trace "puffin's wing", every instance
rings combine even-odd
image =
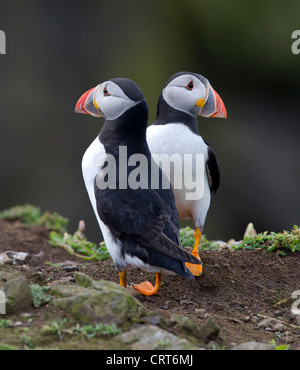
[[[220,172],[218,162],[214,153],[211,147],[206,143],[208,146],[208,159],[206,163],[206,169],[210,187],[211,193],[216,193],[217,189],[219,188],[220,182]]]
[[[95,195],[97,204],[97,208],[100,219],[110,228],[113,234],[117,237],[122,233],[140,236],[143,240],[148,241],[157,238],[163,229],[165,215],[162,205],[156,193],[152,190],[130,189],[99,189],[95,184]]]
[[[149,189],[113,189],[108,189],[100,190],[95,184],[95,193],[98,213],[101,220],[107,225],[114,236],[123,239],[125,234],[135,240],[140,246],[152,249],[162,254],[184,262],[199,263],[198,259],[191,255],[169,238],[163,231],[167,228],[170,233],[170,223],[172,223],[171,216],[164,206],[159,194],[155,190]]]

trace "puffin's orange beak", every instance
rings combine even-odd
[[[102,117],[99,107],[96,101],[95,100],[95,96],[101,84],[85,92],[79,99],[75,107],[75,113],[89,114],[95,117]]]
[[[208,94],[207,99],[200,114],[201,116],[206,117],[223,118],[227,118],[227,112],[224,104],[218,93],[214,90],[210,84],[207,87],[208,90]]]

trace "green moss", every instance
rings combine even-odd
[[[17,350],[17,347],[3,343],[0,343],[0,350],[3,350],[1,351],[6,350],[4,351],[9,350]]]
[[[0,320],[0,330],[1,328],[5,328],[9,327],[10,323],[11,325],[11,320],[1,319]]]
[[[42,226],[60,233],[64,233],[68,224],[68,220],[57,213],[41,212],[40,208],[29,204],[23,205],[18,205],[6,210],[0,211],[0,218],[13,220],[16,219],[20,220],[24,224],[30,226]]]
[[[285,255],[287,250],[294,252],[300,252],[300,230],[298,226],[294,226],[291,231],[283,231],[282,233],[268,232],[261,233],[254,236],[245,236],[241,242],[231,248],[235,250],[242,249],[247,249],[251,250],[259,248],[266,248],[270,252],[277,251],[281,255]]]
[[[181,245],[184,247],[194,248],[195,241],[194,236],[195,230],[189,227],[185,227],[180,229],[180,237]],[[201,237],[200,241],[199,248],[203,250],[217,250],[218,246],[215,242],[207,240],[206,236],[203,234]]]
[[[43,287],[37,284],[30,284],[30,286],[32,294],[33,304],[35,308],[37,308],[51,301],[51,297],[50,297],[45,293],[49,290],[48,289],[47,287]]]
[[[98,245],[87,240],[83,233],[78,229],[73,235],[71,234],[65,233],[62,235],[54,231],[50,232],[49,237],[49,242],[52,246],[59,247],[65,250],[70,254],[76,256],[85,260],[104,260],[110,258],[109,252],[103,242],[99,246]]]

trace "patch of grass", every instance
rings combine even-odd
[[[63,329],[62,329],[64,325],[68,320],[67,318],[59,320],[55,320],[50,324],[52,325],[46,325],[42,327],[42,332],[46,334],[57,334],[60,341],[64,340],[63,339]]]
[[[243,249],[249,249],[251,250],[259,248],[266,248],[270,252],[278,251],[281,256],[286,254],[285,250],[289,250],[294,253],[295,252],[300,251],[300,230],[298,226],[294,226],[291,231],[283,231],[282,233],[268,232],[261,233],[256,235],[257,236],[246,237],[239,243],[232,247],[234,250]]]
[[[51,299],[46,293],[48,289],[47,287],[43,287],[37,284],[30,284],[31,292],[32,292],[33,304],[35,308],[37,308],[51,301]]]
[[[155,348],[153,349],[158,350],[166,350],[170,343],[170,339],[168,338],[164,339],[166,340],[160,340],[160,342],[156,344]]]
[[[54,231],[50,232],[49,237],[49,242],[52,246],[59,247],[65,250],[72,255],[76,256],[85,260],[107,260],[110,256],[108,251],[103,241],[99,246],[94,243],[87,240],[82,231],[78,230],[72,235],[72,234],[65,233],[62,235]]]
[[[180,237],[181,245],[184,247],[188,247],[193,248],[195,243],[194,235],[195,231],[195,230],[188,226],[189,227],[181,228],[180,231]],[[204,233],[201,237],[200,241],[199,248],[203,250],[217,250],[218,246],[216,242],[212,241],[208,241]]]
[[[29,204],[24,205],[18,205],[6,210],[0,211],[0,218],[13,220],[16,219],[20,220],[24,224],[30,226],[42,226],[60,233],[66,232],[66,228],[69,220],[65,218],[57,213],[41,212],[40,208]]]
[[[193,248],[194,246],[194,234],[195,230],[194,230],[189,227],[185,227],[187,228],[181,228],[180,231],[180,240],[183,247],[189,247]]]
[[[98,335],[115,335],[119,334],[123,331],[114,324],[107,324],[99,323],[94,326],[92,325],[86,325],[82,326],[82,327],[78,324],[69,331],[70,334],[80,334],[86,337],[91,338],[92,338]]]
[[[24,345],[25,346],[29,348],[33,348],[33,344],[31,339],[28,335],[24,334],[22,334],[21,336],[20,334],[20,339]]]
[[[121,328],[117,327],[117,325],[113,324],[107,324],[99,323],[95,325],[85,325],[81,326],[78,324],[70,329],[62,327],[67,323],[68,319],[63,319],[61,320],[55,320],[49,325],[43,327],[42,332],[46,334],[57,334],[61,342],[63,339],[64,335],[81,335],[87,338],[93,338],[100,335],[116,335],[122,332]]]
[[[12,350],[16,350],[18,349],[14,346],[3,343],[0,343],[0,351]]]
[[[11,320],[0,319],[0,328],[5,328],[9,327],[10,323],[11,325]]]
[[[282,233],[268,232],[260,233],[254,236],[245,236],[241,241],[236,243],[232,246],[226,246],[232,250],[238,250],[242,249],[251,250],[262,248],[266,248],[270,253],[275,251],[282,256],[286,255],[286,251],[289,250],[294,253],[295,252],[300,251],[300,228],[295,225],[291,231],[283,231]],[[189,227],[180,229],[180,238],[182,246],[193,248],[194,246],[194,230]],[[213,241],[208,241],[204,234],[201,237],[199,248],[203,250],[218,250],[220,243]]]
[[[277,346],[276,342],[273,338],[269,343],[271,345],[275,347],[275,350],[289,350],[290,346],[290,344],[285,345],[281,345]]]

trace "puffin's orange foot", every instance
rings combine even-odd
[[[198,227],[195,231],[194,235],[195,241],[195,245],[193,250],[191,254],[199,260],[201,261],[198,251],[200,241],[201,237],[201,232],[199,228]],[[202,265],[203,264],[199,265],[188,263],[186,263],[186,265],[189,270],[194,276],[198,277],[202,275],[203,271]]]
[[[133,286],[137,291],[143,295],[148,296],[156,295],[158,292],[160,288],[161,280],[161,273],[156,273],[156,282],[154,287],[148,280],[139,284],[134,284]]]
[[[186,265],[189,270],[194,276],[198,277],[202,275],[203,271],[202,263],[201,265],[192,264],[190,263],[186,263]],[[201,261],[201,260],[198,253],[194,253],[193,251],[192,255],[196,256],[195,257]]]
[[[149,281],[145,281],[139,284],[134,284],[133,286],[137,291],[143,295],[148,296],[154,295],[158,293],[158,289],[156,289]]]

